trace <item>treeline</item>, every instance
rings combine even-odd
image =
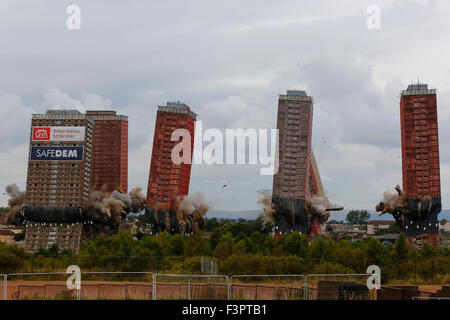
[[[317,238],[309,244],[309,240],[306,236],[295,233],[284,236],[276,241],[270,233],[270,227],[261,219],[250,221],[228,221],[208,220],[207,229],[186,238],[180,234],[172,235],[165,232],[153,236],[140,234],[138,241],[127,233],[121,233],[111,237],[100,237],[93,241],[86,242],[76,256],[67,251],[58,251],[57,247],[42,249],[33,254],[26,254],[22,248],[0,245],[0,273],[50,271],[63,270],[70,264],[78,264],[83,270],[98,271],[150,271],[164,273],[201,273],[200,257],[209,257],[219,264],[219,274],[291,274],[322,273],[365,273],[368,265],[376,264],[381,267],[383,282],[395,279],[404,279],[412,281],[450,282],[450,250],[449,246],[436,248],[426,244],[423,249],[417,250],[409,247],[405,236],[402,233],[394,245],[384,245],[378,240],[371,238],[366,242],[336,241],[329,239]]]
[[[10,208],[8,207],[0,207],[0,216],[4,216],[9,214],[10,210]]]

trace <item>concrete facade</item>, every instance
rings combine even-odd
[[[377,231],[383,229],[387,229],[394,224],[395,224],[395,221],[393,220],[372,220],[368,222],[367,227],[367,234],[370,235],[375,235]]]
[[[310,180],[311,160],[310,162],[313,110],[313,102],[311,97],[307,95],[305,91],[294,91],[288,90],[287,94],[279,96],[278,106],[277,127],[279,131],[279,171],[274,175],[273,184],[273,196],[285,199],[305,199],[311,196]]]
[[[28,206],[67,206],[80,205],[83,201],[87,200],[90,190],[90,185],[92,149],[92,138],[94,125],[94,121],[83,114],[75,110],[48,110],[46,114],[33,114],[31,122],[30,143],[27,178],[25,204]],[[33,141],[33,128],[47,128],[56,126],[61,127],[85,127],[85,135],[83,141]],[[83,161],[70,161],[59,160],[55,161],[41,160],[31,160],[31,153],[32,147],[83,147]]]

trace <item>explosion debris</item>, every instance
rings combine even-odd
[[[274,231],[280,233],[291,232],[295,230],[309,235],[312,234],[320,234],[321,230],[320,225],[324,224],[328,219],[330,215],[330,211],[339,211],[344,209],[341,207],[332,207],[332,206],[326,197],[316,195],[309,199],[305,200],[291,200],[289,205],[286,200],[280,201],[274,203],[269,190],[262,190],[257,192],[263,196],[257,203],[262,204],[266,219],[274,224]]]
[[[434,197],[426,196],[424,197],[408,198],[398,184],[395,188],[397,194],[386,191],[383,195],[383,200],[375,208],[377,212],[380,212],[379,216],[389,212],[393,216],[397,224],[407,236],[412,237],[420,236],[424,234],[436,234],[438,231],[438,225],[437,216],[441,210],[441,201],[440,197]]]
[[[15,185],[7,186],[7,191],[11,196],[9,203],[11,207],[11,211],[8,220],[14,224],[26,223],[37,224],[46,224],[83,223],[85,226],[84,230],[87,236],[92,239],[100,235],[112,235],[118,232],[120,228],[128,228],[122,224],[127,224],[127,214],[132,213],[138,213],[144,210],[145,198],[139,187],[134,189],[128,194],[124,194],[117,191],[110,193],[103,191],[95,191],[90,194],[88,200],[83,203],[83,206],[70,206],[66,207],[58,206],[24,206],[23,196],[23,192],[19,191]]]
[[[25,203],[25,192],[24,192],[20,190],[19,189],[15,183],[8,185],[5,189],[7,195],[11,198],[8,200],[8,204],[11,209],[8,216],[7,221],[10,224],[17,224],[16,221],[16,214],[21,210]]]
[[[163,210],[158,208],[148,207],[145,208],[145,216],[148,221],[151,228],[151,234],[155,234],[164,231],[166,231],[172,234],[180,233],[188,236],[205,227],[206,225],[205,218],[206,214],[210,208],[210,204],[205,199],[204,195],[200,192],[197,192],[192,195],[185,196],[182,199],[178,198],[176,208],[175,210]]]

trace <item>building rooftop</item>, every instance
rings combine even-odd
[[[122,120],[126,121],[128,120],[128,116],[121,115],[117,115],[117,112],[112,110],[87,110],[86,112],[86,116],[94,118],[96,120]]]
[[[395,221],[393,220],[371,220],[367,223],[370,225],[391,225],[395,223]]]
[[[51,115],[81,115],[82,113],[77,110],[72,109],[68,110],[58,109],[49,109],[46,114]]]
[[[380,238],[383,240],[396,240],[399,236],[399,234],[384,234],[386,235],[382,235]]]
[[[290,96],[307,96],[306,91],[302,90],[287,90],[287,95]]]
[[[428,84],[416,83],[418,84],[412,84],[408,85],[407,90],[403,90],[401,94],[402,96],[419,95],[429,95],[436,94],[436,90],[434,89],[428,89]]]
[[[285,95],[281,94],[279,95],[279,99],[282,100],[301,101],[305,101],[312,102],[312,97],[307,95],[306,91],[304,90],[287,90],[287,92]]]
[[[416,90],[428,90],[428,86],[427,84],[423,84],[417,83],[419,84],[412,84],[408,85],[407,90],[407,91]]]
[[[189,106],[182,102],[178,101],[175,102],[167,102],[167,106],[158,106],[158,111],[163,112],[186,114],[190,116],[196,120],[197,114],[191,110]]]
[[[8,229],[0,229],[0,235],[7,236],[15,236],[13,235],[17,234],[12,231]]]

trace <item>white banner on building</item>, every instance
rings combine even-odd
[[[85,127],[83,126],[74,127],[68,126],[59,126],[55,127],[32,127],[32,141],[85,141]]]

